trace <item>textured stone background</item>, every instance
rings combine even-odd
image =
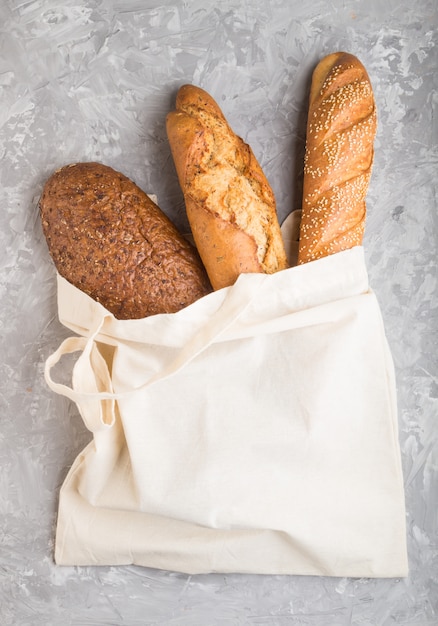
[[[340,0],[304,2],[300,0],[162,0],[158,3],[147,0],[0,0],[0,327],[1,331],[0,388],[0,622],[3,626],[96,625],[209,625],[422,626],[438,624],[437,283],[437,48],[438,7],[435,0]],[[147,191],[157,193],[160,206],[185,229],[184,209],[165,135],[164,118],[173,104],[176,88],[187,81],[204,87],[219,101],[232,126],[251,144],[275,191],[281,219],[299,205],[308,87],[313,66],[322,55],[342,48],[360,57],[371,75],[379,112],[375,165],[368,200],[368,217],[365,246],[371,282],[380,300],[397,373],[401,446],[406,490],[410,576],[404,580],[381,580],[229,575],[189,576],[140,568],[57,568],[52,561],[58,491],[71,463],[89,438],[73,404],[47,390],[42,375],[44,361],[66,335],[56,316],[55,274],[40,228],[36,204],[44,182],[57,166],[80,160],[99,160],[122,171]]]

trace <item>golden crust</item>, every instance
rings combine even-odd
[[[376,111],[373,93],[369,77],[362,63],[353,55],[343,52],[338,52],[323,58],[314,70],[310,92],[303,187],[303,200],[298,262],[304,263],[362,244],[366,213],[365,199],[368,189],[374,153],[374,140],[376,132]]]
[[[167,132],[178,177],[184,195],[188,217],[195,242],[214,289],[225,287],[234,283],[240,273],[261,272],[271,273],[287,267],[287,261],[277,217],[274,194],[250,147],[232,131],[218,105],[210,95],[201,89],[192,85],[183,85],[177,94],[176,109],[167,115]]]

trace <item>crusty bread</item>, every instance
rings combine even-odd
[[[271,274],[288,266],[277,216],[274,194],[250,147],[232,131],[221,110],[212,97],[201,88],[191,85],[184,85],[179,89],[176,100],[176,110],[167,115],[167,133],[179,180],[184,196],[187,214],[194,240],[214,289],[219,289],[233,284],[241,273],[262,272]]]
[[[107,308],[117,319],[134,319],[156,314],[177,312],[212,290],[197,251],[179,233],[174,225],[148,196],[127,177],[111,168],[98,163],[77,163],[62,168],[55,172],[45,184],[40,201],[40,211],[43,229],[52,258],[59,273],[70,282]]]
[[[343,52],[337,52],[322,59],[313,73],[309,102],[303,187],[303,198],[298,263],[304,263],[362,244],[366,213],[365,199],[368,189],[374,153],[374,141],[376,130],[376,111],[373,93],[368,75],[362,63],[353,55]]]

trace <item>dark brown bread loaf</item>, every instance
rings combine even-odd
[[[195,248],[183,238],[174,225],[151,199],[141,189],[125,176],[109,167],[98,163],[76,163],[62,168],[54,173],[46,183],[40,201],[40,211],[43,229],[52,258],[58,271],[64,278],[99,302],[119,319],[134,319],[162,313],[174,313],[212,291],[206,273]]]
[[[374,153],[374,140],[376,132],[376,108],[370,80],[362,63],[353,54],[338,52],[324,57],[317,66],[313,74],[310,93],[303,188],[303,200],[298,262],[304,263],[362,244],[366,214],[366,196],[370,179]]]

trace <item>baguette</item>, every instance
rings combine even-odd
[[[298,259],[299,264],[305,263],[362,244],[366,214],[365,200],[369,184],[374,153],[374,140],[376,132],[376,108],[370,80],[362,63],[353,55],[343,52],[337,52],[322,59],[314,71],[311,84],[306,139],[303,186],[303,198]]]
[[[43,230],[51,256],[60,275],[100,303],[119,319],[134,319],[162,313],[174,313],[210,292],[211,286],[197,251],[178,231],[174,225],[151,199],[141,189],[125,176],[109,167],[98,163],[77,163],[60,168],[46,181],[39,204]]]
[[[169,113],[166,120],[167,133],[179,181],[183,192],[188,219],[195,243],[214,289],[218,289],[232,285],[240,274],[256,272],[272,273],[287,267],[287,260],[277,216],[274,194],[250,147],[232,131],[221,110],[212,97],[198,86],[184,85],[179,89],[176,100],[176,110]]]

